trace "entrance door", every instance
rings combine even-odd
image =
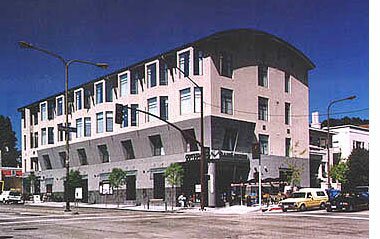
[[[126,200],[136,200],[136,176],[134,175],[129,175],[131,176],[126,176]]]
[[[153,192],[153,197],[156,199],[164,199],[165,197],[165,180],[164,173],[154,173],[153,176],[154,185]]]
[[[82,179],[81,185],[82,189],[82,202],[83,202],[87,203],[88,201],[88,179]]]

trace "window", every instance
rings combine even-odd
[[[102,82],[95,85],[96,89],[96,104],[104,103],[103,102],[103,83]]]
[[[123,106],[122,113],[122,127],[128,127],[128,110],[127,106]]]
[[[231,54],[225,53],[221,53],[220,56],[219,60],[220,74],[223,76],[230,77],[231,79],[232,75],[232,58]]]
[[[291,140],[290,138],[286,138],[285,141],[285,155],[286,157],[290,157],[291,153]]]
[[[202,90],[204,89],[200,88],[194,88],[194,112],[196,113],[200,113],[201,111],[201,98]]]
[[[47,170],[52,169],[51,161],[50,160],[49,155],[43,155],[43,159],[45,164],[45,166]]]
[[[290,124],[290,103],[285,103],[285,124],[288,125]]]
[[[124,152],[125,159],[133,159],[135,158],[132,142],[131,140],[127,140],[125,141],[121,141],[121,142],[123,149],[123,154]]]
[[[152,151],[152,155],[155,156],[164,155],[164,150],[161,139],[160,135],[152,135],[154,136],[149,136],[150,144],[151,142]]]
[[[47,141],[46,136],[47,138],[46,129],[47,128],[42,128],[41,131],[41,145],[46,145]]]
[[[83,122],[81,117],[80,119],[76,119],[76,138],[81,138],[82,136],[83,126]]]
[[[88,165],[87,156],[84,148],[80,148],[82,149],[77,149],[78,156],[80,164],[81,165]]]
[[[184,133],[184,137],[186,144],[186,152],[198,151],[198,146],[196,140],[195,142],[196,138],[194,129],[187,129],[183,131]]]
[[[179,76],[183,75],[185,77],[189,76],[189,67],[190,63],[189,61],[190,53],[191,52],[187,51],[186,52],[179,54],[179,66],[180,70],[184,73],[179,74],[181,75]]]
[[[156,68],[156,63],[154,63],[147,66],[147,75],[148,87],[155,87],[157,85]]]
[[[261,135],[260,133],[259,137],[260,149],[260,153],[266,155],[270,154],[269,153],[269,136],[267,135]]]
[[[38,125],[38,112],[34,112],[32,115],[33,120],[33,124],[36,125]]]
[[[34,171],[39,171],[39,168],[38,157],[32,157],[30,163],[31,161],[31,166],[30,164],[32,171],[34,168]]]
[[[151,98],[147,100],[148,106],[148,112],[154,115],[158,115],[157,101],[157,97],[153,97],[155,98]],[[152,117],[148,115],[148,122],[152,120],[153,117]]]
[[[89,117],[85,117],[84,120],[84,136],[86,137],[90,137],[91,135],[91,118]]]
[[[57,125],[58,135],[58,141],[60,142],[64,140],[64,131],[62,130],[58,130],[63,127],[63,124],[61,123]]]
[[[160,70],[160,74],[159,85],[167,85],[168,83],[168,67],[166,63],[161,61],[159,64]]]
[[[186,114],[191,112],[191,97],[190,88],[187,88],[180,91],[180,113],[181,115]]]
[[[26,149],[27,136],[25,134],[23,137],[24,141],[23,139],[24,149],[25,151]],[[33,148],[33,146],[32,142],[33,144],[32,135],[31,133],[31,140],[30,138],[31,142],[31,146],[29,147]]]
[[[48,119],[50,120],[54,118],[55,110],[55,101],[49,100],[48,103]]]
[[[135,73],[134,71],[133,78],[131,79],[131,83],[130,92],[132,94],[138,94],[138,82],[140,77],[138,71],[136,71]]]
[[[75,94],[75,99],[76,105],[75,103],[75,108],[77,111],[82,109],[82,91],[76,91]]]
[[[84,108],[89,109],[91,108],[91,100],[93,100],[92,94],[91,90],[87,89],[85,89],[84,94]]]
[[[285,92],[288,93],[290,92],[290,81],[291,83],[290,79],[290,75],[289,73],[285,73]]]
[[[259,97],[258,100],[258,112],[259,110],[258,118],[259,120],[268,121],[268,100],[267,98]]]
[[[41,121],[43,121],[47,120],[47,108],[46,103],[42,103],[40,106],[41,110]]]
[[[98,149],[101,160],[102,163],[106,163],[110,161],[109,151],[108,153],[107,145],[98,145]]]
[[[268,88],[268,67],[266,66],[259,66],[258,69],[258,85],[264,87]]]
[[[120,83],[120,96],[122,97],[127,95],[128,91],[128,74],[124,74],[119,77]]]
[[[57,98],[57,116],[59,116],[63,114],[63,97],[59,97],[61,98]]]
[[[61,165],[63,167],[65,167],[66,163],[65,164],[66,160],[66,152],[62,151],[64,152],[59,152],[59,156]]]
[[[194,58],[194,75],[203,75],[203,51],[197,50],[199,51],[195,51]]]
[[[107,80],[109,81],[106,81],[106,102],[113,102],[113,93],[114,89],[113,82],[111,80]]]
[[[168,117],[168,96],[160,96],[160,118],[166,120],[170,119]]]
[[[222,87],[221,92],[221,113],[229,114],[232,115],[233,113],[233,103],[232,99],[233,91],[228,89],[223,89]]]
[[[222,148],[223,150],[234,151],[237,143],[236,141],[237,139],[237,130],[235,129],[227,128],[225,131]]]
[[[135,109],[138,109],[138,104],[132,104],[131,107],[131,126],[137,126],[138,124],[138,111]]]
[[[104,131],[104,125],[103,112],[99,112],[101,113],[97,113],[96,116],[96,121],[97,123],[96,128],[96,132],[99,133],[103,133]]]
[[[38,132],[35,132],[34,135],[34,148],[38,148]]]
[[[54,144],[54,127],[48,127],[48,144]]]
[[[106,114],[106,132],[113,132],[113,112],[111,111],[107,111]]]

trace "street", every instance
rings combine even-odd
[[[22,205],[0,205],[0,239],[7,238],[89,238],[93,239],[102,238],[265,238],[369,238],[369,215],[368,211],[348,213],[330,213],[320,210],[303,212],[271,213],[264,213],[258,212],[242,214],[219,214],[194,210],[181,213],[142,212],[122,210],[83,208],[78,208],[78,214],[64,213],[61,208],[33,207]]]

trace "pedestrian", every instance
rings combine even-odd
[[[186,198],[184,194],[185,193],[180,193],[182,194],[178,197],[178,201],[180,205],[180,207],[185,207],[186,205]]]

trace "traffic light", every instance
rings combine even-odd
[[[252,158],[255,159],[259,159],[260,157],[260,143],[258,142],[254,143],[252,145]]]
[[[116,107],[115,110],[115,123],[118,124],[122,124],[123,118],[123,105],[121,104],[116,104],[115,107]]]

